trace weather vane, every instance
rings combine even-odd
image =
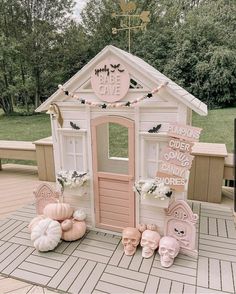
[[[149,15],[151,11],[143,11],[139,14],[128,14],[132,12],[130,11],[135,11],[136,9],[136,4],[133,2],[127,2],[124,0],[120,0],[120,7],[122,11],[122,14],[120,14],[112,13],[112,17],[117,17],[122,18],[120,24],[120,28],[112,28],[112,34],[117,34],[119,30],[120,31],[128,31],[128,45],[129,51],[130,53],[131,35],[131,31],[134,30],[140,29],[141,30],[146,30],[147,25],[150,21]],[[132,27],[131,20],[138,19],[141,21],[139,25],[133,26]]]

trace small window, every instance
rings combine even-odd
[[[108,125],[109,131],[109,158],[128,159],[128,128],[125,127],[115,123],[109,123],[109,127]]]

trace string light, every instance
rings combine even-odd
[[[78,101],[82,104],[84,104],[88,105],[92,107],[99,107],[103,109],[110,108],[125,107],[125,108],[133,106],[142,101],[149,98],[153,97],[153,94],[157,93],[159,90],[168,84],[168,82],[165,82],[158,87],[153,89],[151,92],[139,98],[134,99],[133,101],[123,102],[107,103],[91,102],[85,99],[81,98],[80,98],[78,94],[72,93],[67,90],[66,91],[62,85],[58,85],[58,88],[62,91],[63,91],[65,95],[77,100]]]

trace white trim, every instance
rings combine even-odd
[[[135,119],[134,117],[135,125],[134,135],[135,141],[135,163],[134,161],[135,167],[135,181],[139,179],[140,175],[140,144],[139,136],[140,122],[140,108],[137,104],[134,109],[135,109]],[[134,193],[135,201],[135,219],[136,225],[140,223],[140,204],[139,199],[136,194],[137,193]]]

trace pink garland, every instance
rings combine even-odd
[[[104,109],[109,108],[128,107],[133,106],[138,103],[146,99],[150,98],[162,88],[168,84],[168,82],[165,82],[158,87],[153,89],[151,92],[139,98],[135,99],[132,101],[124,102],[106,103],[100,104],[102,103],[96,102],[91,102],[86,100],[79,97],[78,94],[71,93],[65,89],[62,85],[58,85],[58,87],[62,92],[63,90],[64,94],[79,101],[81,104],[85,104],[94,107],[99,107]]]

